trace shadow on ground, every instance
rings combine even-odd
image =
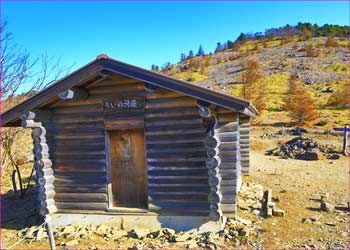
[[[36,211],[35,186],[31,185],[27,191],[22,199],[16,194],[11,190],[6,193],[1,195],[1,199],[2,213],[1,215],[2,221],[1,225],[3,229],[11,229],[18,230],[23,229],[29,227],[40,225],[42,221],[42,217],[38,215]]]

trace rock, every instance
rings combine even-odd
[[[135,230],[134,228],[134,230],[136,234],[138,239],[141,239],[147,236],[150,232],[149,230],[145,229],[136,228]]]
[[[96,230],[97,233],[99,234],[103,234],[107,232],[108,230],[109,232],[109,228],[103,224],[102,224],[98,226]]]
[[[245,228],[239,231],[239,236],[248,236],[250,233],[250,229],[246,227]]]
[[[326,222],[325,224],[328,226],[335,226],[337,225],[333,222]]]
[[[272,196],[272,201],[275,202],[279,202],[280,201],[280,197],[276,196],[274,196],[273,198]]]
[[[78,244],[79,244],[78,240],[73,240],[66,242],[65,245],[68,246],[74,246]]]
[[[164,228],[163,231],[164,234],[170,236],[170,235],[174,235],[176,233],[175,230],[168,228]]]
[[[198,246],[196,240],[193,239],[189,241],[188,240],[186,248],[191,249],[198,248]]]
[[[252,224],[252,222],[250,220],[242,218],[237,216],[236,218],[236,222],[237,221],[242,224],[246,226],[248,226]]]
[[[333,154],[327,154],[326,157],[327,159],[332,160],[336,160],[340,159],[340,155],[335,153]]]
[[[310,220],[314,222],[319,220],[322,216],[320,215],[313,215],[315,216],[311,216],[310,219]]]
[[[320,207],[322,211],[329,212],[333,212],[335,210],[335,206],[329,203],[325,202],[321,202],[321,203]]]
[[[303,218],[302,221],[302,222],[306,224],[310,224],[312,222],[311,219],[307,218]]]
[[[64,228],[62,232],[64,234],[71,234],[75,232],[75,230],[74,226],[70,225],[65,227]]]
[[[280,217],[284,217],[285,215],[285,211],[281,209],[277,208],[274,208],[272,212],[273,216]]]
[[[342,232],[341,235],[343,237],[347,237],[349,235],[348,232]]]
[[[163,232],[159,230],[157,231],[152,232],[148,235],[152,238],[156,238],[164,234],[163,233]]]
[[[188,240],[191,236],[189,233],[186,232],[180,235],[177,235],[176,238],[176,242],[183,242]]]
[[[114,239],[118,239],[123,237],[127,235],[128,234],[124,231],[122,230],[118,230],[119,229],[115,230],[112,230],[111,233],[111,237]]]
[[[299,159],[304,160],[312,161],[320,159],[319,158],[318,153],[315,151],[307,151],[305,152],[299,156]]]
[[[46,236],[44,230],[44,228],[42,227],[40,227],[36,234],[36,241],[40,241]]]
[[[321,201],[325,201],[329,199],[329,194],[328,193],[324,193],[320,195],[320,199]]]

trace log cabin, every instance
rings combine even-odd
[[[34,166],[36,173],[37,198],[38,210],[41,215],[107,215],[117,218],[123,216],[129,218],[154,218],[159,221],[173,222],[180,229],[188,228],[191,221],[200,217],[199,224],[212,222],[222,227],[226,219],[235,216],[237,205],[237,195],[241,185],[242,175],[249,175],[249,141],[250,119],[259,113],[250,101],[217,92],[210,89],[118,61],[103,54],[91,62],[48,87],[2,114],[2,126],[32,128]],[[66,223],[72,223],[74,216],[64,216]]]

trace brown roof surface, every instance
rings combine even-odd
[[[136,79],[164,88],[191,96],[197,99],[218,105],[253,117],[257,115],[258,111],[250,101],[241,98],[228,95],[220,92],[214,91],[192,83],[184,81],[165,75],[148,70],[132,65],[111,58],[107,55],[101,54],[96,59],[75,71],[52,84],[35,95],[29,98],[10,109],[2,113],[2,126],[13,126],[18,125],[19,118],[24,113],[33,109],[42,107],[53,101],[57,100],[57,95],[70,88],[80,86],[97,80],[102,78],[105,72],[110,72]]]

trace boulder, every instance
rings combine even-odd
[[[68,246],[74,246],[78,244],[79,244],[78,240],[73,240],[66,242],[65,245]]]
[[[285,215],[285,211],[281,209],[277,208],[274,208],[272,212],[273,216],[280,217],[284,217]]]
[[[304,160],[312,161],[320,159],[319,158],[318,153],[315,151],[307,151],[305,152],[299,156],[299,159]]]
[[[335,206],[329,203],[325,202],[321,202],[321,203],[320,207],[322,211],[329,212],[333,212],[335,210]]]

